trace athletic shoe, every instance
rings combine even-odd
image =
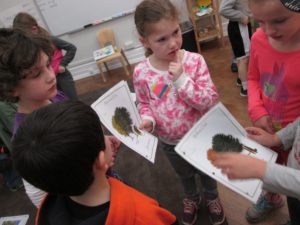
[[[241,87],[242,86],[242,82],[240,78],[237,78],[236,82],[236,86]]]
[[[232,63],[231,66],[231,70],[233,73],[237,73],[238,71],[238,67],[236,63]]]
[[[279,194],[271,193],[268,192],[264,194],[261,194],[256,204],[255,204],[246,211],[246,215],[245,216],[246,220],[250,223],[257,223],[265,219],[269,214],[277,209],[281,208],[284,204],[283,200]]]
[[[212,225],[226,225],[228,224],[226,219],[222,205],[219,198],[217,197],[216,199],[210,200],[206,200],[206,202],[208,209],[209,218]]]
[[[199,205],[201,201],[201,200],[200,196],[199,199],[193,200],[186,198],[183,199],[183,211],[182,220],[182,224],[187,225],[191,225],[195,224],[195,223],[197,219],[197,214],[199,209]]]
[[[247,89],[245,89],[242,87],[241,86],[240,96],[245,97],[247,97]]]

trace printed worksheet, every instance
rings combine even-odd
[[[16,216],[2,217],[0,217],[0,225],[24,225],[26,224],[29,217],[29,215],[20,215]]]
[[[111,133],[119,139],[123,143],[133,150],[153,163],[154,163],[155,159],[156,152],[158,139],[150,133],[143,131],[138,128],[141,122],[141,119],[129,89],[127,82],[121,81],[109,90],[91,105],[92,107],[97,113],[101,121]]]
[[[207,158],[207,154],[208,150],[212,149],[213,141],[215,137],[230,137],[230,139],[235,141],[241,149],[241,154],[246,154],[267,161],[275,162],[277,157],[277,153],[247,138],[245,130],[229,112],[222,103],[219,103],[215,106],[201,118],[176,146],[175,151],[191,164],[203,172],[254,203],[256,202],[262,190],[262,182],[258,179],[230,181],[226,176],[221,173],[221,170],[213,166]],[[219,147],[226,146],[223,142]]]

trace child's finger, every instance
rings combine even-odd
[[[254,127],[249,127],[245,128],[245,129],[247,133],[247,134],[252,135],[259,135],[260,133],[258,128]]]
[[[176,53],[176,62],[179,63],[180,61],[180,55],[178,50]]]

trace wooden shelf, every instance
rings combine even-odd
[[[195,20],[196,21],[211,17],[215,16],[216,14],[215,10],[214,12],[213,10],[211,13],[200,16],[199,17],[196,13],[198,12],[194,12],[194,15],[193,16]]]
[[[218,29],[210,29],[202,31],[197,31],[199,32],[198,35],[198,39],[196,39],[200,42],[212,40],[212,39],[217,38],[219,37],[219,33]]]
[[[218,12],[219,8],[219,0],[212,0],[212,4],[210,6],[211,12],[207,14],[205,14],[201,16],[195,15],[198,13],[194,11],[194,6],[196,5],[196,1],[194,0],[186,0],[187,7],[189,14],[190,19],[192,23],[195,35],[195,39],[197,43],[198,52],[201,52],[200,43],[200,42],[204,42],[212,40],[218,38],[223,46],[224,46],[223,32],[222,28],[222,24],[220,16]]]

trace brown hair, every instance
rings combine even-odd
[[[37,33],[46,37],[49,37],[50,35],[48,31],[42,27],[39,26],[38,23],[34,17],[29,14],[25,12],[19,12],[15,17],[13,21],[13,28],[16,29],[20,29],[28,32],[32,32],[32,28],[35,26],[36,27],[38,31]]]
[[[32,33],[17,29],[12,29],[0,28],[0,101],[10,101],[14,102],[18,100],[13,94],[14,89],[19,83],[19,81],[23,79],[25,75],[24,73],[30,69],[34,66],[39,62],[41,52],[43,52],[50,57],[53,51],[50,40],[38,34],[33,35]]]
[[[179,14],[175,6],[168,0],[144,0],[136,8],[134,17],[136,28],[138,32],[141,37],[146,37],[150,31],[147,29],[149,24],[157,23],[158,22],[162,19],[171,19],[178,20]],[[146,49],[145,55],[148,56],[152,54],[152,53],[151,49]]]

